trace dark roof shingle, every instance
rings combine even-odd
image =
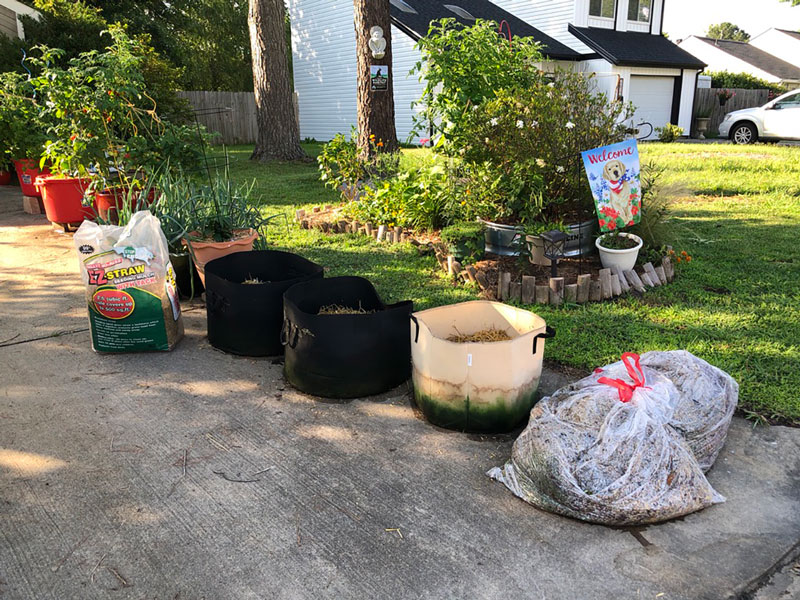
[[[706,64],[688,52],[679,47],[664,36],[641,32],[622,32],[609,29],[576,27],[570,24],[568,31],[614,65],[671,68],[704,69]]]
[[[499,23],[504,20],[508,23],[513,37],[531,37],[542,44],[542,52],[551,59],[577,60],[585,57],[564,44],[548,36],[529,24],[487,0],[404,0],[405,4],[411,7],[415,12],[406,12],[394,4],[390,5],[392,23],[405,33],[414,39],[419,39],[428,33],[430,21],[443,18],[453,18],[465,25],[473,25],[474,21],[460,17],[457,13],[447,8],[446,4],[459,7],[477,19],[493,20]]]
[[[719,40],[698,36],[698,39],[718,48],[723,51],[768,73],[785,80],[800,80],[800,68],[777,57],[748,43],[725,40]]]

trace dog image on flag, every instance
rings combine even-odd
[[[609,192],[608,204],[621,216],[626,224],[633,220],[633,216],[631,212],[630,192],[631,188],[629,183],[626,178],[626,168],[624,164],[621,160],[616,159],[608,161],[603,169],[603,178],[608,182]]]

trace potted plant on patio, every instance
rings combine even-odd
[[[40,168],[40,160],[46,136],[47,121],[40,115],[40,105],[33,96],[33,88],[25,76],[14,72],[0,73],[0,148],[2,152],[0,159],[3,169],[8,170],[13,163],[24,196],[40,197],[40,194],[34,184],[36,177],[50,172],[45,168]]]
[[[0,155],[0,185],[6,186],[11,184],[11,175],[9,163]]]
[[[190,253],[202,281],[205,282],[204,268],[209,261],[232,253],[253,250],[261,233],[259,249],[265,249],[265,239],[262,231],[271,218],[264,217],[252,201],[252,193],[255,182],[248,185],[234,185],[227,171],[221,175],[210,176],[209,185],[189,184],[186,210],[186,231],[182,241]]]

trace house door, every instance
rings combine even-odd
[[[643,121],[652,124],[653,128],[662,127],[670,122],[673,102],[673,95],[675,84],[675,77],[637,76],[633,75],[630,79],[630,89],[627,100],[633,103],[636,108],[634,119],[634,125]],[[657,139],[657,135],[654,131],[647,139]]]

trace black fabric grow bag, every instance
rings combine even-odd
[[[275,356],[283,352],[280,336],[283,319],[283,293],[296,283],[324,277],[322,267],[297,255],[285,252],[266,250],[233,253],[210,261],[205,265],[207,321],[209,342],[215,347],[229,353],[250,356]],[[266,283],[244,285],[243,281],[256,278]]]
[[[414,306],[410,300],[387,306],[382,303],[375,289],[368,280],[358,277],[337,277],[295,285],[284,294],[285,321],[282,337],[285,342],[285,374],[288,381],[301,391],[318,396],[343,399],[372,395],[386,391],[407,380],[411,373],[409,319]],[[320,307],[334,305],[375,312],[364,314],[318,315]]]

